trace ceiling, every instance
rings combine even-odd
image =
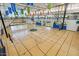
[[[48,3],[33,3],[33,6],[29,6],[31,7],[31,11],[37,11],[44,10],[48,9],[47,5],[48,7]],[[26,9],[28,7],[27,3],[16,3],[17,6],[23,9]],[[60,5],[63,5],[65,3],[51,3],[52,8]],[[6,3],[0,3],[0,6],[8,6],[9,2],[8,4]]]
[[[29,6],[31,7],[31,11],[36,11],[48,9],[47,5],[48,7],[48,3],[34,3],[33,6]],[[24,9],[26,9],[28,5],[26,4],[28,3],[18,3],[15,5],[22,7]],[[63,4],[64,3],[51,3],[52,7],[52,8]]]
[[[29,6],[31,7],[31,12],[39,11],[44,10],[45,12],[48,8],[48,3],[33,3],[33,6]],[[27,3],[15,3],[17,7],[18,5],[18,9],[19,7],[26,10],[27,6],[28,7]],[[65,4],[63,3],[51,3],[52,8],[58,6]],[[5,7],[6,5],[6,9],[8,7],[10,3],[0,3],[0,8],[1,6]]]

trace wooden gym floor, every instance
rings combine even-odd
[[[13,43],[7,38],[5,36],[1,36],[3,39],[4,44],[5,42],[7,56],[79,56],[79,32],[76,32],[64,30],[60,30],[60,31],[56,29],[48,30],[44,29],[46,28],[42,28],[40,29],[36,30],[38,31],[32,32],[25,30],[18,31],[14,32],[12,37],[13,41]]]

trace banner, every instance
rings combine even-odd
[[[48,9],[50,10],[52,8],[52,4],[50,3],[48,3]]]
[[[62,6],[59,6],[59,11],[64,11],[64,5],[60,5]]]
[[[5,14],[8,15],[9,15],[9,13],[6,9]]]
[[[21,10],[21,14],[24,14],[24,10],[22,8]]]
[[[30,14],[30,7],[27,7],[27,12],[29,16]]]
[[[11,3],[11,8],[13,12],[16,12],[16,7],[15,3]]]
[[[18,13],[17,11],[15,12],[14,13],[15,16],[19,14]]]
[[[10,7],[8,7],[8,10],[11,15],[12,13],[12,11]]]

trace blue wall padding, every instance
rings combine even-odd
[[[41,26],[41,23],[40,22],[36,22],[36,26],[37,25]]]
[[[63,30],[66,30],[66,26],[65,27],[64,25]]]
[[[53,24],[53,28],[60,28],[61,25],[57,24]],[[61,29],[66,30],[66,27],[68,26],[65,26]]]
[[[57,24],[53,24],[53,28],[59,28],[59,25]]]

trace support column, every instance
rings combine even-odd
[[[65,19],[65,18],[67,10],[68,3],[65,3],[64,13],[63,18],[62,28],[63,30]]]
[[[2,22],[2,26],[3,25],[6,36],[7,38],[8,36],[8,35],[5,25],[1,12],[0,10],[0,17]]]

